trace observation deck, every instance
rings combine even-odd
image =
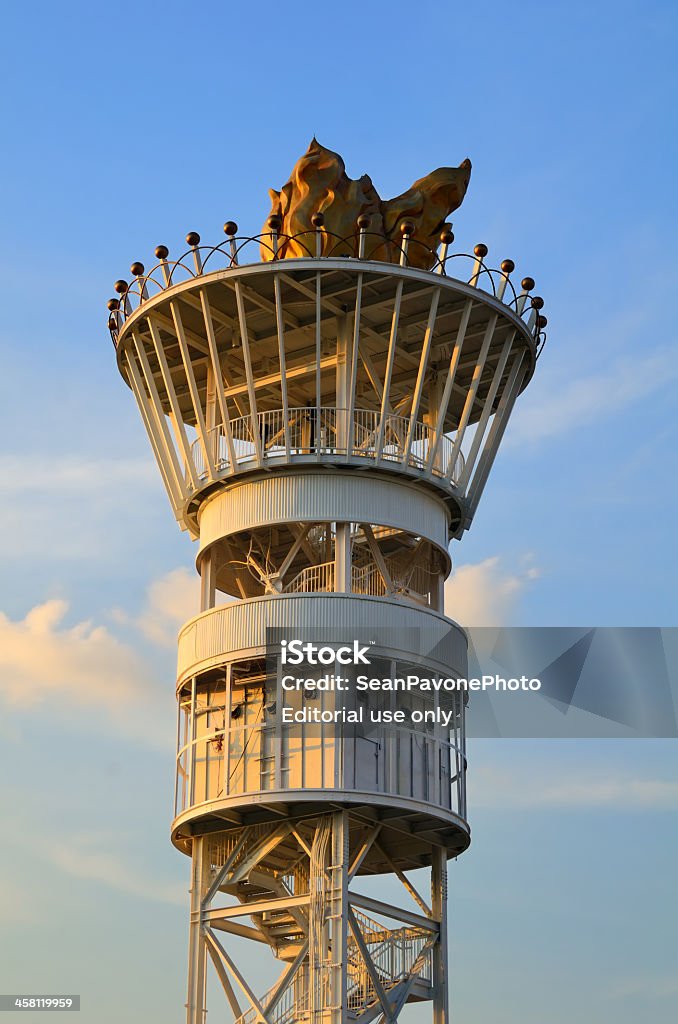
[[[309,465],[356,466],[383,474],[398,473],[437,491],[450,510],[450,534],[457,537],[470,525],[501,430],[515,397],[528,384],[544,339],[543,300],[530,294],[535,281],[524,277],[518,290],[510,278],[515,266],[507,259],[496,270],[487,263],[487,246],[477,245],[473,254],[450,252],[451,231],[443,231],[439,250],[426,249],[430,270],[408,265],[414,251],[420,265],[422,245],[405,231],[398,243],[399,263],[386,263],[374,258],[386,241],[365,228],[357,229],[356,256],[346,255],[346,241],[320,229],[290,239],[275,232],[252,237],[237,237],[237,225],[228,221],[229,238],[218,246],[204,247],[195,231],[187,236],[190,249],[172,262],[165,246],[156,248],[157,263],[147,272],[141,263],[133,263],[134,282],[116,282],[120,298],[109,301],[109,324],[121,372],[139,401],[175,514],[181,525],[197,536],[200,505],[218,486],[245,474]],[[291,240],[304,254],[295,258],[279,256]],[[349,364],[342,388],[339,370]]]
[[[530,276],[515,284],[513,260],[490,266],[486,245],[455,253],[449,215],[464,201],[472,164],[437,168],[394,199],[381,199],[368,175],[352,181],[341,157],[313,140],[281,190],[270,190],[272,208],[262,235],[242,237],[228,220],[223,243],[209,247],[192,231],[178,260],[161,244],[151,269],[132,263],[133,282],[117,281],[107,320],[121,373],[134,394],[176,518],[198,543],[196,565],[201,580],[199,612],[180,630],[176,691],[178,707],[175,803],[171,839],[192,861],[187,1022],[205,1024],[208,957],[238,1024],[368,1024],[377,1019],[395,1024],[407,1002],[432,1001],[435,1024],[447,1022],[447,860],[467,849],[466,762],[467,636],[444,612],[444,583],[451,569],[449,545],[469,528],[517,397],[530,380],[544,343],[546,319]],[[225,934],[264,944],[285,965],[276,985],[258,998],[224,944]],[[361,878],[387,873],[400,881],[411,907],[360,891]],[[405,872],[430,867],[430,900]]]

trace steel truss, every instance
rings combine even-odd
[[[209,962],[237,1024],[344,1024],[348,1022],[395,1024],[406,1002],[428,1000],[433,1004],[433,1024],[446,1024],[448,1017],[447,961],[447,875],[446,850],[431,845],[431,887],[430,904],[379,846],[380,824],[369,824],[357,830],[348,810],[336,810],[307,820],[255,826],[193,838],[187,1024],[204,1024],[207,1010],[207,982]],[[239,936],[267,945],[285,965],[274,986],[259,997],[226,944],[228,936]],[[366,855],[377,849],[421,912],[404,909],[363,894],[354,888]],[[224,896],[235,898],[224,905]]]

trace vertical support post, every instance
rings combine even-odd
[[[186,498],[186,488],[174,444],[171,437],[153,373],[146,352],[143,340],[139,334],[133,331],[132,338],[139,360],[143,376],[151,402],[151,406],[159,433],[158,439],[161,447],[167,453],[168,474],[170,469],[175,480],[180,501]],[[141,395],[143,399],[144,389],[141,388]],[[149,419],[152,423],[153,417],[149,414]],[[130,368],[134,374],[133,368],[130,364]],[[131,351],[128,349],[128,357]]]
[[[422,395],[426,378],[426,374],[433,336],[440,294],[440,289],[436,288],[433,292],[430,305],[428,321],[421,353],[417,379],[413,395],[408,432],[403,455],[403,465],[408,466],[413,442],[416,437],[417,422]]]
[[[148,316],[147,321],[149,331],[155,350],[170,404],[171,412],[170,420],[176,437],[179,448],[183,455],[187,476],[187,482],[194,491],[198,488],[199,483],[194,460],[186,432],[171,372],[164,349],[160,333],[154,321]]]
[[[519,393],[528,370],[523,368],[526,354],[524,349],[516,354],[506,385],[502,393],[492,426],[489,432],[486,444],[477,466],[475,473],[469,485],[468,494],[471,518],[474,515],[509,419],[516,399]]]
[[[352,564],[351,547],[351,523],[336,523],[335,547],[335,592],[348,593],[352,590],[351,568]]]
[[[516,333],[515,330],[508,334],[498,360],[484,403],[480,419],[477,425],[472,444],[466,458],[464,469],[457,483],[459,490],[464,492],[473,471],[476,459],[484,437],[497,393],[511,350]]]
[[[337,317],[337,346],[336,369],[336,447],[339,452],[348,452],[348,407],[349,401],[350,348],[351,338],[347,313],[344,312]]]
[[[377,439],[375,444],[377,460],[378,462],[382,460],[386,421],[386,417],[390,412],[390,392],[396,351],[399,319],[403,288],[403,279],[399,278],[396,288],[388,350],[383,386],[379,425]]]
[[[287,389],[285,339],[283,311],[280,279],[280,275],[276,272],[274,276],[274,290],[279,361],[283,424],[286,456],[289,460],[291,453],[291,447],[288,394]]]
[[[125,359],[129,372],[128,380],[135,396],[157,463],[176,518],[181,504],[181,499],[176,489],[176,483],[169,473],[166,456],[151,410],[142,381],[131,350],[128,348],[124,353]]]
[[[208,610],[214,608],[216,596],[216,579],[214,553],[213,549],[210,548],[203,556],[200,563],[200,577],[201,581],[200,604],[200,611],[203,612]]]
[[[175,328],[175,332],[179,347],[187,384],[195,417],[196,431],[202,448],[205,461],[205,465],[211,479],[215,478],[215,469],[211,451],[208,444],[206,424],[193,368],[178,301],[170,301],[170,308]]]
[[[203,930],[203,898],[206,891],[209,867],[207,855],[208,849],[206,837],[194,837],[192,848],[190,903],[189,956],[187,1014],[187,1024],[205,1024],[206,1015],[205,998],[206,974],[206,948]]]
[[[315,370],[315,417],[312,441],[319,459],[321,452],[320,438],[321,426],[321,364],[322,340],[321,329],[322,315],[321,272],[316,272],[316,279],[315,337],[315,357],[316,361]]]
[[[194,675],[191,680],[191,694],[190,705],[189,728],[188,767],[188,800],[190,806],[195,802],[195,771],[196,749],[196,701],[197,691],[196,678]]]
[[[236,466],[236,460],[227,402],[224,391],[224,383],[219,354],[209,300],[205,289],[200,289],[201,304],[210,354],[211,366],[211,376],[216,397],[218,399],[221,416],[221,424],[227,443],[230,470],[234,473]],[[210,432],[210,437],[214,436],[214,459],[217,466],[221,465],[219,435],[215,428],[214,412],[210,418],[208,412],[208,428]]]
[[[241,346],[245,370],[250,411],[251,428],[257,460],[261,466],[263,454],[256,397],[256,387],[252,364],[244,298],[240,282],[236,277],[233,284],[236,300],[241,340]]]
[[[445,421],[458,367],[473,304],[473,300],[467,300],[464,307],[451,356],[443,391],[439,404],[433,443],[430,448],[427,466],[427,471],[431,472],[436,460],[444,429]]]
[[[455,440],[450,457],[446,475],[450,482],[454,477],[457,458],[461,450],[465,432],[469,421],[484,368],[497,323],[498,315],[495,313],[490,316],[468,390],[462,413],[457,429]]]
[[[205,413],[207,433],[206,440],[207,445],[211,451],[216,470],[219,463],[219,440],[217,432],[215,376],[212,366],[208,366],[206,374],[206,408]]]
[[[433,964],[433,1024],[448,1024],[449,1005],[448,982],[447,904],[447,867],[446,850],[442,847],[434,847],[432,851],[431,892],[431,903],[433,916],[439,925],[439,936],[432,950]]]
[[[355,432],[355,405],[360,337],[361,311],[363,280],[362,272],[357,278],[355,308],[353,319],[353,331],[350,358],[350,378],[348,384],[347,421],[347,461],[352,456],[353,452]]]
[[[344,1013],[347,1001],[347,949],[348,903],[349,849],[349,832],[348,811],[339,811],[332,815],[331,863],[330,867],[331,887],[330,891],[331,949],[331,1007],[327,1024],[344,1024]]]

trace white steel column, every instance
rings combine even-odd
[[[335,548],[335,591],[341,593],[352,592],[352,578],[351,523],[336,523]]]
[[[213,550],[209,549],[203,556],[200,563],[200,578],[201,582],[200,607],[201,612],[211,609],[215,606],[216,590],[216,576]]]
[[[189,958],[188,973],[187,1024],[205,1024],[206,1013],[205,1000],[206,978],[206,951],[202,904],[207,885],[209,865],[207,856],[208,850],[208,839],[204,837],[194,837],[192,847],[190,902]]]
[[[329,903],[331,951],[331,1003],[328,1024],[344,1024],[344,1012],[347,1001],[347,954],[348,908],[349,848],[349,820],[347,811],[339,811],[332,815],[332,824]]]
[[[448,1024],[449,1003],[448,982],[447,904],[447,862],[445,849],[441,847],[432,847],[431,893],[432,916],[439,926],[438,938],[432,950],[433,964],[433,1024]]]
[[[348,419],[349,392],[351,369],[351,338],[348,317],[345,313],[337,317],[336,375],[336,446],[339,451],[348,451],[348,437],[349,433]]]

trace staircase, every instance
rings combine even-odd
[[[430,952],[427,932],[414,928],[388,929],[359,910],[353,910],[384,991],[392,1002],[398,1001],[407,985],[409,993],[417,982],[426,989],[430,986],[431,976]],[[381,1013],[381,1005],[371,977],[354,937],[349,934],[347,956],[348,963],[347,1004],[350,1018],[365,1024]],[[272,1024],[302,1024],[311,1020],[309,1001],[309,965],[305,961],[296,972],[295,985],[289,987],[267,1016]],[[250,1008],[237,1019],[235,1024],[257,1024],[258,1016],[254,1008]],[[275,985],[260,998],[261,1007],[266,1012],[276,992]],[[329,964],[321,967],[322,975],[320,980],[323,990],[328,989],[330,980]]]
[[[321,961],[315,964],[313,977],[308,949],[309,929],[309,905],[298,905],[264,909],[265,904],[313,892],[312,863],[304,858],[295,858],[289,826],[282,825],[272,832],[268,826],[252,826],[242,841],[225,837],[213,843],[212,881],[220,870],[218,890],[237,899],[244,908],[252,904],[251,923],[277,958],[290,964],[299,961],[295,971],[281,987],[277,984],[258,999],[268,1024],[322,1024],[311,1006],[311,992],[316,992],[316,1005],[331,1006],[331,964],[320,946]],[[404,1002],[431,998],[433,931],[415,926],[388,927],[353,906],[353,918],[360,933],[360,943],[349,926],[346,951],[347,973],[346,1011],[348,1019],[365,1024],[384,1013],[380,996],[398,1013]],[[236,1024],[260,1024],[261,1016],[253,1005],[237,1018]]]

